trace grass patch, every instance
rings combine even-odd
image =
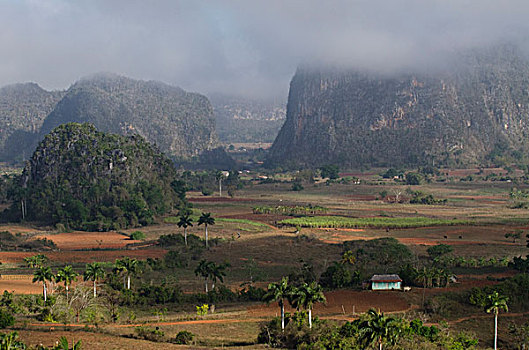
[[[281,221],[280,224],[291,226],[297,226],[313,228],[412,228],[432,226],[441,226],[464,225],[473,224],[473,221],[457,219],[437,219],[422,217],[404,217],[400,218],[382,217],[359,218],[355,218],[336,216],[316,216],[314,217],[306,217],[286,219]]]

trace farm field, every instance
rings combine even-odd
[[[154,269],[144,276],[132,279],[133,286],[157,284],[161,281],[176,281],[184,296],[203,292],[204,281],[193,272],[200,258],[219,264],[230,262],[222,284],[234,291],[249,285],[262,288],[286,275],[302,270],[308,263],[315,275],[320,275],[335,262],[340,260],[347,243],[392,238],[408,247],[417,259],[428,258],[428,247],[444,244],[451,246],[454,255],[472,259],[508,259],[529,254],[524,235],[529,231],[529,210],[509,208],[511,201],[509,194],[512,184],[500,183],[434,183],[411,187],[412,191],[422,191],[446,202],[431,205],[396,203],[390,193],[400,193],[402,197],[410,187],[384,180],[371,173],[355,173],[361,180],[360,184],[305,185],[304,191],[295,192],[285,183],[247,185],[233,197],[204,196],[196,191],[186,195],[193,206],[194,225],[187,228],[187,234],[204,238],[204,226],[195,224],[201,213],[208,212],[217,220],[207,228],[212,246],[201,253],[199,258],[190,257],[186,266],[175,268],[168,274]],[[141,305],[135,311],[134,321],[130,320],[131,306],[124,307],[118,323],[103,322],[95,329],[83,329],[83,322],[73,322],[69,327],[59,323],[34,322],[19,332],[21,338],[31,344],[51,344],[64,334],[71,339],[81,339],[86,347],[97,349],[107,343],[108,348],[125,349],[136,346],[146,349],[183,348],[174,344],[153,342],[131,338],[137,326],[159,327],[168,338],[174,338],[179,331],[188,330],[196,336],[193,348],[206,348],[228,346],[235,348],[264,348],[256,343],[260,324],[278,315],[279,308],[276,302],[268,305],[258,301],[244,302],[218,302],[214,313],[197,317],[193,305],[175,305],[170,303],[153,306]],[[110,232],[57,232],[50,229],[20,225],[1,225],[0,230],[37,239],[45,238],[54,242],[57,248],[38,252],[48,256],[50,265],[54,270],[69,263],[82,274],[85,263],[102,262],[107,269],[118,259],[126,257],[142,260],[162,260],[172,248],[157,244],[161,236],[184,232],[175,216],[169,215],[149,226]],[[417,287],[406,293],[398,291],[374,292],[358,288],[326,291],[327,304],[315,304],[314,315],[332,322],[341,322],[354,319],[373,307],[389,314],[416,315],[426,298],[432,298],[443,293],[467,291],[474,287],[493,286],[516,273],[508,267],[470,269],[462,267],[454,269],[459,281],[445,288],[424,289]],[[7,290],[21,295],[41,294],[42,285],[32,282],[32,270],[24,264],[24,259],[37,253],[31,250],[0,251],[0,291]],[[280,213],[256,213],[255,207],[325,207],[325,212],[298,217]],[[472,330],[488,341],[488,336],[478,328],[483,324],[460,321],[456,326]],[[140,229],[146,237],[142,240],[132,240],[127,236]],[[518,231],[523,232],[521,238],[513,240],[504,235]],[[462,315],[454,314],[444,318],[449,323],[458,319]],[[389,193],[387,198],[381,199],[381,191]],[[163,316],[152,314],[164,309]],[[398,272],[381,269],[380,273]],[[505,327],[499,331],[506,333]]]

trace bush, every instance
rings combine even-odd
[[[157,327],[154,329],[142,326],[134,328],[135,333],[137,338],[143,339],[156,342],[162,342],[165,335],[163,331],[162,331]]]
[[[186,331],[180,331],[175,337],[174,342],[177,344],[187,345],[192,343],[194,336],[194,334],[190,332]]]
[[[131,233],[130,236],[129,236],[131,240],[144,240],[146,238],[145,234],[141,231],[135,231]]]
[[[346,266],[342,264],[336,262],[329,266],[325,272],[321,275],[320,280],[320,284],[325,288],[335,289],[340,288],[351,287],[354,283],[359,281],[359,276],[357,272],[353,272]]]
[[[0,309],[0,329],[2,329],[13,326],[15,321],[15,320],[14,316],[10,313],[4,310]]]

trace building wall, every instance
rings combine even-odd
[[[372,282],[372,290],[384,290],[401,289],[401,282]]]

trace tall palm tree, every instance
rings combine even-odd
[[[228,262],[222,264],[216,265],[218,264],[212,263],[210,266],[210,273],[209,277],[211,278],[212,282],[212,290],[214,290],[216,281],[219,280],[222,284],[223,280],[223,279],[226,275],[226,269],[231,266]]]
[[[139,264],[138,260],[134,259],[130,259],[129,257],[124,257],[124,258],[116,260],[114,270],[119,273],[123,273],[127,281],[126,288],[130,290],[131,282],[131,276],[139,272]]]
[[[501,310],[508,312],[508,306],[507,304],[508,298],[502,295],[501,295],[496,291],[491,294],[487,296],[487,299],[485,303],[485,311],[488,313],[494,313],[494,350],[498,349],[497,348],[497,333],[498,319],[498,315]]]
[[[298,287],[293,298],[293,304],[298,310],[301,306],[308,311],[309,328],[312,328],[312,309],[314,304],[318,302],[326,302],[325,296],[323,293],[323,289],[320,285],[315,282],[310,283],[312,284],[303,283],[300,287]]]
[[[63,268],[58,270],[58,271],[55,278],[57,283],[58,282],[64,282],[65,287],[66,291],[67,300],[68,300],[69,294],[69,287],[71,283],[75,281],[78,275],[73,269],[71,265],[68,265]]]
[[[383,344],[390,343],[395,343],[400,333],[399,321],[391,317],[387,317],[381,312],[371,308],[366,314],[365,319],[359,323],[359,340],[365,347],[369,347],[372,344],[378,344],[380,350],[383,348]]]
[[[84,281],[92,280],[93,282],[93,293],[94,299],[97,295],[97,290],[96,283],[97,285],[97,280],[104,277],[105,273],[105,272],[100,262],[95,262],[93,263],[86,264],[86,268],[84,273],[83,276]]]
[[[199,226],[203,224],[204,224],[205,228],[205,241],[206,249],[208,246],[208,225],[213,225],[215,224],[215,220],[211,215],[211,213],[201,213],[203,214],[199,217],[198,224]]]
[[[280,282],[276,283],[270,283],[268,286],[268,292],[264,295],[263,300],[268,303],[277,301],[281,310],[281,327],[283,331],[285,327],[285,318],[284,303],[284,299],[289,299],[290,295],[291,297],[292,289],[288,284],[289,280],[288,276],[282,278]]]
[[[53,281],[54,276],[52,272],[50,267],[40,267],[35,270],[33,279],[33,283],[37,282],[41,282],[43,285],[43,294],[44,300],[46,303],[47,299],[47,281]]]
[[[212,268],[213,262],[204,260],[201,260],[196,268],[194,272],[196,276],[200,276],[204,278],[205,284],[205,293],[208,293],[208,280],[211,275]]]
[[[193,219],[188,215],[181,215],[179,219],[179,222],[177,223],[178,227],[182,227],[184,228],[184,232],[185,244],[187,247],[187,227],[191,226],[192,228],[193,224]]]

